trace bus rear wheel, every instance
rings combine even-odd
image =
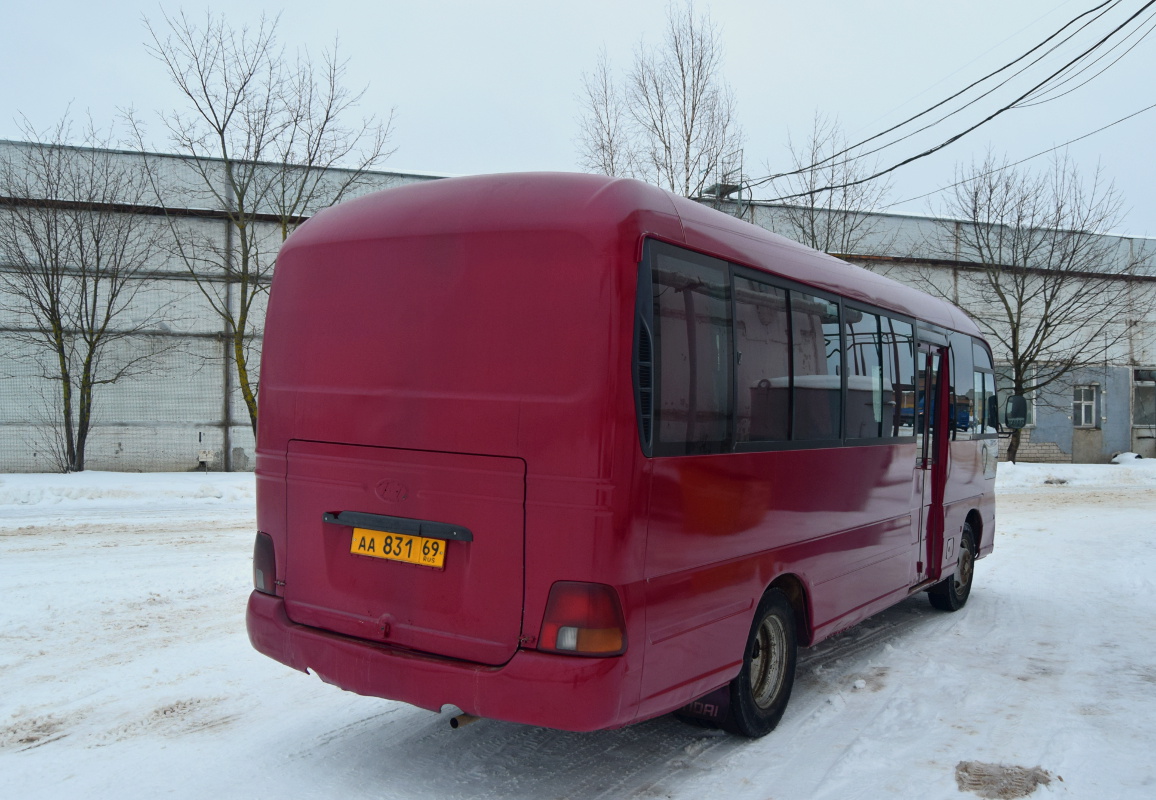
[[[965,605],[970,594],[974,572],[975,550],[974,538],[970,524],[964,523],[955,573],[931,587],[928,591],[930,602],[935,608],[946,611],[957,611]]]
[[[775,728],[784,713],[793,686],[797,656],[797,642],[794,613],[789,601],[782,591],[771,588],[764,596],[759,604],[745,649],[742,669],[730,686],[730,712],[722,727],[731,732],[753,738],[761,737]]]

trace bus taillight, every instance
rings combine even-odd
[[[258,591],[268,594],[275,594],[276,574],[274,543],[270,534],[258,532],[255,539],[253,555],[253,566],[254,588]]]
[[[551,588],[537,649],[574,655],[605,656],[621,655],[626,649],[626,633],[618,595],[612,587],[603,584],[563,581],[554,584]]]

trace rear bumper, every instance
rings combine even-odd
[[[619,727],[634,720],[638,683],[630,678],[627,657],[605,658],[567,657],[520,649],[506,665],[493,667],[414,653],[297,624],[286,616],[283,599],[254,591],[249,598],[246,621],[249,639],[256,650],[297,670],[314,672],[325,682],[362,695],[398,700],[438,712],[447,703],[476,716],[573,731],[587,731]],[[622,697],[632,697],[635,702],[622,703]]]

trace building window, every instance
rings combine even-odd
[[[1076,385],[1073,391],[1073,423],[1075,427],[1096,427],[1096,391],[1098,387],[1094,385]]]
[[[1133,426],[1156,426],[1156,370],[1144,370],[1136,369],[1134,373],[1133,396]]]

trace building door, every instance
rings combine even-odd
[[[1156,369],[1135,369],[1133,374],[1132,433],[1132,451],[1145,458],[1156,458]]]
[[[1100,388],[1098,384],[1076,385],[1073,389],[1073,430],[1072,459],[1073,463],[1099,463],[1105,461],[1103,450],[1103,434],[1100,424]]]

